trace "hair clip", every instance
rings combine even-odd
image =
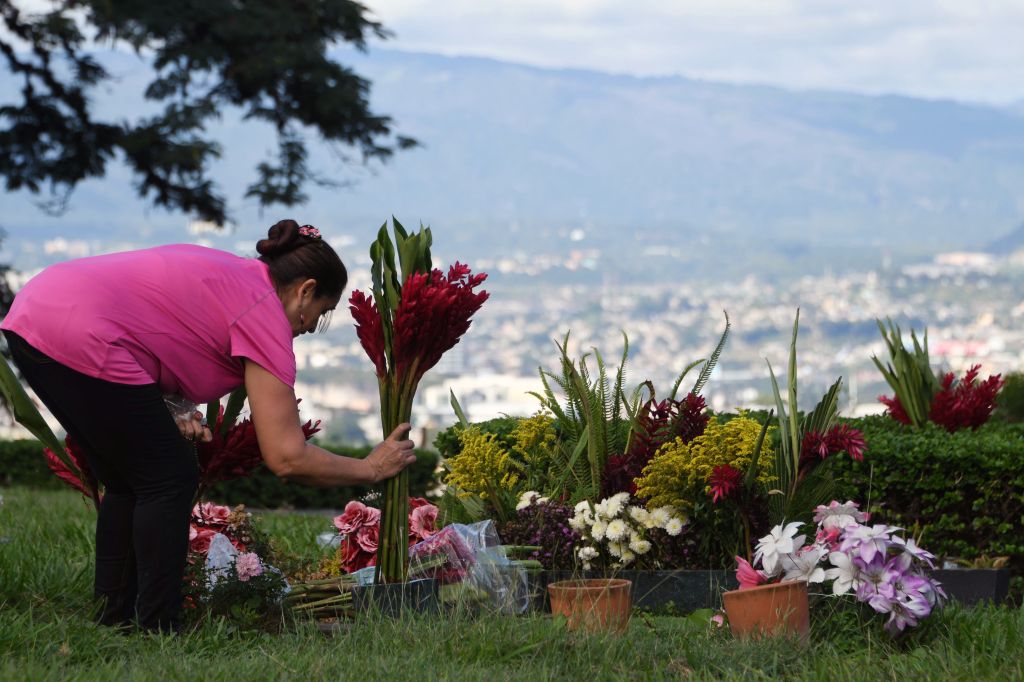
[[[310,225],[303,225],[298,229],[298,233],[303,236],[308,237],[314,239],[320,239],[321,235],[318,229]]]

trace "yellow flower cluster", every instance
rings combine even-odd
[[[648,508],[654,508],[668,505],[680,508],[692,507],[696,497],[707,494],[710,489],[708,482],[715,467],[726,464],[745,474],[751,463],[751,455],[762,427],[757,421],[741,415],[725,423],[719,422],[717,418],[711,418],[703,434],[687,444],[677,439],[662,446],[644,469],[642,477],[636,479],[637,495],[648,499]],[[772,472],[773,451],[770,445],[772,432],[775,427],[770,427],[759,457],[757,480],[764,485],[774,478]]]
[[[464,495],[477,495],[485,500],[490,497],[488,491],[498,488],[514,489],[519,479],[515,463],[494,434],[482,432],[476,425],[462,431],[459,436],[463,448],[458,455],[447,460],[448,474],[444,482],[455,487]]]
[[[531,417],[519,420],[509,435],[513,442],[513,452],[520,457],[530,471],[547,473],[557,439],[553,417],[543,412],[539,412]]]

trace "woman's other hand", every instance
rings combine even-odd
[[[407,437],[412,425],[408,423],[402,423],[386,439],[375,447],[366,458],[372,468],[374,482],[379,482],[392,477],[416,461],[416,456],[414,452],[414,442]]]
[[[185,419],[177,418],[175,421],[183,437],[189,441],[198,442],[208,442],[212,441],[212,432],[206,425],[205,420],[200,412],[194,412],[191,419]]]

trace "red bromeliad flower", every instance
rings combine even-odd
[[[353,291],[349,301],[361,345],[374,364],[378,377],[385,378],[392,369],[396,383],[411,383],[414,387],[426,371],[435,366],[445,352],[457,344],[470,325],[472,315],[476,313],[490,295],[485,291],[474,291],[488,276],[483,273],[473,275],[468,266],[455,262],[446,275],[436,268],[429,273],[411,273],[402,286],[400,300],[394,315],[390,359],[393,364],[389,369],[383,328],[377,306],[372,297],[357,290]]]
[[[941,380],[941,390],[934,396],[929,412],[929,419],[950,432],[965,428],[976,429],[987,421],[995,407],[995,399],[1004,382],[999,374],[993,375],[981,382],[977,381],[980,365],[973,365],[959,382],[954,383],[954,376],[952,372],[946,373]]]
[[[721,500],[728,499],[739,488],[743,474],[738,470],[728,465],[721,465],[714,467],[709,480],[713,504]]]

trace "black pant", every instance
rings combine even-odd
[[[187,553],[190,512],[198,481],[198,467],[193,447],[183,438],[165,404],[158,386],[118,384],[86,376],[48,357],[11,332],[5,331],[12,356],[26,381],[84,452],[88,463],[105,490],[97,518],[96,541],[95,595],[103,604],[99,621],[109,625],[126,624],[134,618],[146,629],[176,630],[182,603],[182,581]]]

